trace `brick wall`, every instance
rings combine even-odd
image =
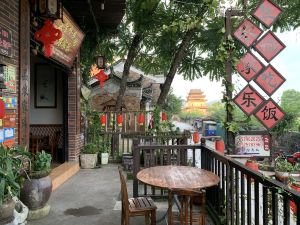
[[[12,57],[7,57],[0,55],[0,63],[1,63],[12,66],[16,68],[16,79],[18,79],[19,73],[19,0],[1,0],[0,3],[0,26],[10,31],[11,31],[12,37],[13,50],[12,51]],[[15,97],[19,97],[18,96],[19,83],[17,81],[17,93],[3,93],[3,96]],[[18,139],[18,133],[17,128],[15,131],[15,140],[17,143]],[[18,105],[16,109],[16,114],[17,124],[16,128],[18,127]]]

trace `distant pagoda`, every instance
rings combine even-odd
[[[192,113],[198,113],[203,115],[207,115],[207,101],[204,94],[201,90],[202,89],[191,89],[187,97],[186,105],[183,111],[185,112]]]

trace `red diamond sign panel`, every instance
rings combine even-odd
[[[242,77],[248,82],[250,82],[264,67],[262,64],[252,53],[248,52],[240,60],[236,67],[237,70]]]
[[[281,8],[271,1],[269,0],[265,0],[253,11],[252,15],[263,24],[268,28],[270,28],[277,19],[282,12]]]
[[[254,47],[262,56],[267,62],[269,62],[282,51],[285,47],[285,45],[270,31],[268,31],[255,45]]]
[[[255,114],[256,118],[267,128],[270,129],[272,128],[285,117],[285,114],[283,110],[271,99],[269,99]]]
[[[259,27],[256,26],[253,22],[248,19],[245,19],[238,27],[236,31],[234,33],[234,37],[237,39],[248,48],[254,43],[257,38],[261,35],[262,31]]]
[[[285,78],[272,66],[270,65],[266,67],[266,68],[263,72],[256,77],[255,82],[257,84],[270,96],[271,95],[285,82]]]
[[[245,88],[237,94],[233,100],[242,110],[246,115],[250,116],[264,101],[264,99],[252,86],[248,85]]]

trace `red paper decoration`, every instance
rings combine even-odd
[[[44,54],[47,58],[48,57],[52,56],[52,47],[54,43],[62,37],[62,32],[58,29],[53,26],[53,22],[50,20],[46,20],[43,27],[39,30],[35,32],[34,36],[36,40],[43,43],[44,47]]]
[[[164,112],[162,112],[162,121],[166,121],[167,119],[167,114]]]
[[[3,119],[5,115],[5,104],[3,100],[1,98],[0,101],[0,119]]]
[[[101,115],[100,118],[100,122],[101,126],[105,126],[106,124],[106,116],[105,115]]]
[[[104,86],[104,82],[108,79],[108,75],[103,71],[105,70],[100,70],[100,72],[95,75],[95,77],[99,82],[100,87],[102,88]]]
[[[117,122],[118,126],[122,126],[123,120],[123,118],[121,114],[120,113],[117,117]]]
[[[143,125],[145,121],[145,117],[143,113],[140,113],[138,116],[138,122],[141,127]]]

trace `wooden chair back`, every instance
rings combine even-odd
[[[125,212],[129,211],[129,209],[128,194],[126,182],[124,176],[123,176],[121,168],[120,167],[118,168],[119,172],[120,179],[121,185],[121,197],[123,209],[125,210]]]

